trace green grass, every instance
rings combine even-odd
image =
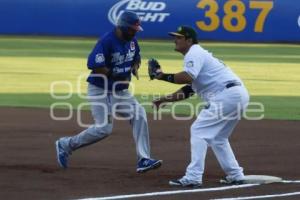
[[[69,102],[76,108],[80,102],[85,102],[85,99],[78,98],[77,94],[77,89],[78,77],[89,72],[86,67],[86,58],[96,41],[96,39],[69,38],[15,37],[0,37],[0,79],[2,83],[0,90],[0,106],[41,107],[49,107],[52,103],[57,101],[50,97],[50,84],[56,81],[68,81],[72,88],[72,98],[65,100],[58,100],[58,102]],[[300,119],[300,46],[288,44],[247,44],[225,43],[204,43],[201,44],[233,69],[244,81],[251,95],[251,101],[260,102],[265,105],[265,118],[272,119]],[[140,41],[143,59],[140,74],[140,81],[133,79],[134,93],[141,102],[150,101],[153,95],[160,93],[165,94],[170,93],[181,86],[155,81],[149,81],[147,75],[146,60],[151,57],[158,58],[165,72],[174,72],[182,70],[182,55],[173,51],[174,45],[172,41]],[[55,88],[56,95],[63,95],[70,91],[69,85],[63,85],[58,82]],[[85,77],[80,80],[80,91],[84,94],[86,89]],[[176,107],[177,113],[186,113],[186,108]],[[194,104],[200,103],[198,99],[188,100]],[[146,106],[148,113],[152,110]]]

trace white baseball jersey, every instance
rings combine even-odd
[[[192,87],[195,92],[205,100],[209,99],[209,95],[210,96],[219,91],[224,89],[226,83],[233,81],[237,81],[241,83],[241,81],[238,76],[235,75],[223,62],[216,58],[211,53],[204,49],[198,44],[193,44],[187,53],[184,58],[184,71],[186,72],[193,78]]]
[[[247,91],[239,77],[233,73],[229,67],[216,58],[209,52],[197,44],[193,44],[190,48],[184,58],[184,70],[193,78],[192,85],[193,90],[204,100],[208,102],[208,106],[203,108],[191,126],[191,162],[187,168],[185,176],[182,178],[194,182],[202,183],[207,148],[211,147],[225,173],[228,180],[244,180],[243,168],[239,166],[228,140],[239,120],[239,117],[246,108],[249,101],[249,96]]]

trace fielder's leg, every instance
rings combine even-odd
[[[217,159],[227,176],[226,179],[230,182],[238,182],[244,179],[243,168],[239,166],[238,162],[235,157],[231,147],[228,140],[241,117],[242,112],[246,109],[249,101],[249,96],[245,88],[241,86],[237,86],[226,90],[219,95],[219,99],[222,101],[223,105],[221,109],[223,114],[222,119],[222,124],[221,128],[217,133],[215,137],[211,141],[210,139],[210,144],[215,155],[216,155]]]
[[[214,139],[222,130],[226,125],[227,121],[222,118],[219,114],[223,107],[221,103],[215,102],[210,102],[210,107],[202,110],[197,118],[191,127],[191,162],[187,168],[185,176],[183,178],[188,180],[200,182],[201,184],[202,180],[205,166],[205,159],[208,145],[211,146]],[[227,161],[230,162],[232,161]]]
[[[207,135],[209,136],[212,131],[213,131],[211,125],[213,121],[214,120],[208,120],[209,114],[206,108],[200,112],[200,113],[197,118],[193,123],[190,129],[190,133],[191,155],[191,161],[186,170],[185,176],[182,179],[183,182],[187,182],[196,183],[202,184],[202,180],[205,166],[205,159],[207,151],[208,144],[206,140]]]
[[[229,120],[231,121],[224,122],[224,128],[220,131],[220,135],[217,136],[210,144],[215,155],[222,168],[226,174],[227,175],[226,179],[234,181],[244,180],[243,168],[239,166],[238,162],[235,157],[229,142],[228,139],[229,136],[238,122],[238,120]],[[228,136],[223,136],[226,134]]]

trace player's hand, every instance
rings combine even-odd
[[[159,111],[159,109],[165,107],[167,104],[164,100],[160,99],[156,99],[152,101],[152,105],[153,103],[152,108],[155,109],[157,111]]]
[[[138,72],[140,65],[141,64],[137,62],[135,63],[134,63],[131,69],[132,74],[138,79],[136,80],[139,80],[139,76]]]

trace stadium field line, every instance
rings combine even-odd
[[[100,197],[91,198],[77,199],[80,200],[106,200],[127,199],[131,198],[148,197],[158,196],[171,195],[177,194],[192,193],[209,192],[214,191],[221,191],[235,189],[257,186],[261,185],[262,184],[258,184],[254,184],[234,185],[228,186],[209,188],[192,189],[186,190],[176,190],[168,191],[154,192],[137,194],[121,195],[112,196]],[[216,200],[237,200],[252,199],[267,198],[280,197],[291,196],[300,195],[300,192],[295,192],[291,193],[278,194],[270,195],[255,196],[241,197],[235,197],[231,198],[215,199]],[[300,180],[282,180],[281,183],[289,184],[290,183],[300,183]]]
[[[256,199],[260,199],[273,198],[284,197],[300,195],[300,191],[298,192],[287,193],[277,194],[267,195],[255,196],[239,197],[226,198],[214,199],[212,200],[245,200]]]
[[[300,183],[300,180],[282,180],[284,181],[280,181],[283,183]]]
[[[243,185],[235,185],[219,187],[209,188],[192,189],[186,190],[181,190],[165,191],[157,192],[145,193],[137,194],[121,195],[113,196],[99,197],[91,198],[77,199],[80,200],[108,200],[125,199],[143,197],[150,197],[157,196],[172,195],[176,194],[193,193],[206,192],[215,191],[219,191],[235,189],[250,187],[257,186],[261,184],[245,184]]]

